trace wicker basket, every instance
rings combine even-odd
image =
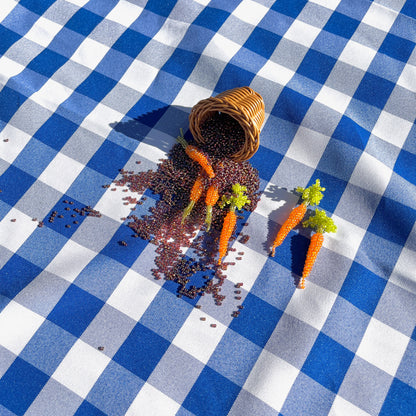
[[[200,126],[217,112],[225,113],[234,118],[241,126],[245,134],[245,141],[243,147],[231,156],[234,160],[241,161],[247,160],[252,157],[259,147],[259,139],[261,127],[265,118],[264,103],[262,97],[249,87],[240,87],[222,92],[215,97],[211,97],[200,101],[192,108],[189,118],[190,130],[196,142],[201,144],[205,141],[201,134]]]

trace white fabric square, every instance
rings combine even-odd
[[[176,142],[176,138],[169,135],[159,130],[154,128],[147,134],[145,139],[140,142],[136,150],[137,154],[145,156],[147,160],[151,161],[156,164],[159,163],[159,159],[167,157],[167,151],[162,149],[159,147],[154,145],[154,143],[166,143],[166,149],[170,149]],[[179,130],[176,132],[172,132],[172,134],[179,135]]]
[[[277,411],[280,411],[299,373],[299,370],[284,360],[265,350],[263,350],[248,377],[243,387],[245,389]]]
[[[211,57],[220,60],[224,62],[229,62],[231,59],[238,51],[242,47],[239,44],[225,37],[218,33],[216,33],[203,51],[203,55]]]
[[[340,396],[338,394],[335,398],[329,413],[328,416],[338,416],[342,415],[359,416],[371,416],[371,415]]]
[[[366,232],[364,229],[334,214],[333,213],[332,218],[337,227],[336,233],[327,234],[325,235],[324,246],[330,250],[338,253],[352,260],[354,259],[359,248],[362,240]]]
[[[200,318],[207,315],[200,310],[194,309],[190,314],[173,340],[172,343],[203,363],[206,364],[226,331],[226,327],[221,323],[211,317],[207,317],[206,321],[202,322]],[[211,324],[216,324],[215,328],[209,326]]]
[[[397,85],[401,86],[411,91],[416,93],[416,66],[408,64],[406,64],[397,82]]]
[[[265,64],[260,70],[257,75],[269,80],[277,83],[284,86],[290,81],[293,76],[295,72],[292,70],[283,66],[268,60]]]
[[[412,293],[416,294],[416,252],[405,247],[404,247],[401,252],[393,271],[389,279],[389,281],[402,288],[407,290]]]
[[[0,57],[0,91],[2,90],[3,86],[7,83],[9,79],[21,73],[25,68],[26,67],[12,60],[5,56],[1,56],[3,57]]]
[[[15,253],[37,227],[37,222],[32,221],[32,219],[22,212],[13,207],[10,210],[0,222],[0,245]]]
[[[11,300],[0,314],[0,344],[12,352],[18,356],[44,321],[43,317],[26,308],[15,301]]]
[[[111,131],[113,131],[112,125],[119,122],[123,119],[124,115],[117,111],[101,103],[99,103],[90,113],[84,120],[80,126],[102,137],[106,138]]]
[[[189,24],[168,18],[160,29],[153,38],[155,40],[165,45],[173,47],[177,47],[183,38],[185,34],[189,27]]]
[[[392,175],[392,170],[387,166],[373,156],[364,151],[355,167],[350,179],[350,183],[357,186],[370,191],[379,195],[383,195]]]
[[[48,79],[48,81],[37,91],[31,96],[31,100],[34,101],[52,112],[55,112],[59,105],[63,102],[72,94],[73,90],[67,87],[62,84],[57,82],[52,79]]]
[[[111,358],[79,339],[75,343],[52,375],[53,378],[83,398],[85,398],[92,387],[107,366]]]
[[[45,270],[58,276],[72,283],[81,272],[97,254],[91,250],[69,239],[57,255],[54,258],[51,263],[47,266]]]
[[[134,60],[130,66],[120,79],[120,83],[125,85],[133,89],[138,92],[145,93],[148,88],[156,77],[158,70],[154,67],[138,60]]]
[[[329,107],[342,114],[344,113],[348,106],[351,100],[351,97],[341,92],[324,85],[318,94],[315,99],[319,102]]]
[[[335,10],[338,6],[341,0],[309,0],[312,2],[316,4],[318,4],[332,10]]]
[[[59,152],[42,173],[38,179],[55,189],[63,193],[65,193],[82,170],[84,167],[81,163]]]
[[[413,125],[413,123],[385,111],[382,111],[373,129],[372,134],[400,148],[402,148],[406,140]]]
[[[306,323],[316,329],[320,331],[324,324],[336,299],[337,295],[334,293],[317,285],[310,281],[308,281],[305,290],[296,290],[286,308],[285,313],[290,315]]]
[[[237,7],[233,12],[234,16],[247,23],[251,24],[255,26],[261,21],[269,9],[266,7],[258,3],[251,0],[243,0]]]
[[[6,125],[0,134],[0,158],[9,163],[12,164],[13,162],[30,140],[32,136],[30,136],[21,130],[15,127],[10,124],[6,124]],[[3,142],[4,139],[8,139],[8,142]]]
[[[329,141],[329,137],[317,132],[302,126],[300,126],[286,154],[286,156],[303,164],[311,167],[315,169],[317,166],[322,156]]]
[[[356,42],[352,40],[349,40],[338,59],[341,61],[365,71],[367,70],[375,56],[377,51],[369,47]]]
[[[59,31],[61,30],[62,26],[50,20],[40,16],[36,22],[27,33],[24,37],[44,47],[47,47]]]
[[[160,286],[136,272],[130,269],[120,282],[107,301],[107,303],[125,314],[135,320],[138,321],[154,299],[160,289]]]
[[[71,60],[87,67],[91,69],[95,69],[96,67],[106,54],[110,48],[109,47],[90,38],[86,38],[74,53],[71,58]]]
[[[409,341],[408,337],[389,326],[372,317],[358,348],[356,354],[378,368],[384,371],[394,377],[405,352]]]
[[[80,7],[82,7],[87,3],[88,3],[89,0],[65,0],[70,3],[71,3]]]
[[[2,22],[7,15],[12,11],[17,4],[17,1],[15,0],[2,0],[1,4],[0,13],[0,22]]]
[[[148,383],[146,382],[130,406],[125,415],[128,416],[175,416],[181,405]]]
[[[311,46],[318,35],[320,33],[321,29],[314,26],[308,24],[299,20],[295,20],[284,35],[285,38],[302,45],[308,48]]]
[[[228,280],[234,283],[242,282],[245,290],[249,291],[251,289],[264,266],[268,258],[266,255],[261,255],[247,246],[236,241],[231,246],[236,249],[236,252],[231,252],[222,260],[223,262],[234,261],[235,253],[242,251],[245,253],[242,261],[235,261],[235,265],[229,268],[226,273]]]
[[[213,92],[212,90],[203,87],[193,83],[189,81],[186,81],[172,103],[172,105],[188,107],[190,108],[194,106],[198,102],[203,99],[205,99],[212,96]]]
[[[398,14],[399,13],[390,8],[385,7],[379,4],[373,2],[370,6],[362,20],[363,23],[367,24],[385,32],[389,32]]]
[[[110,20],[126,27],[129,27],[141,14],[144,8],[125,0],[120,0],[116,5],[105,18],[106,20]]]

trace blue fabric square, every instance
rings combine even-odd
[[[367,144],[368,140],[370,136],[370,132],[366,130],[355,122],[350,118],[344,115],[343,115],[334,132],[333,137],[344,142],[353,146],[361,150],[364,150]]]
[[[20,0],[19,5],[24,7],[39,15],[41,15],[56,1],[54,0],[42,0],[41,2],[38,0]]]
[[[108,415],[120,415],[125,414],[144,383],[143,381],[124,368],[112,361],[110,362],[94,385],[86,398],[90,403],[94,404],[102,410]]]
[[[281,38],[282,37],[260,27],[255,27],[247,40],[243,46],[248,49],[268,59],[274,51]]]
[[[14,166],[10,165],[4,173],[0,177],[0,188],[2,191],[0,194],[0,199],[5,202],[13,206],[26,192],[32,185],[35,181],[35,178],[25,172]]]
[[[221,92],[230,89],[241,86],[250,85],[255,75],[255,74],[244,69],[238,66],[228,63],[222,73],[219,79],[215,88],[215,91]]]
[[[160,16],[168,17],[176,3],[176,0],[166,0],[162,1],[158,0],[149,0],[146,5],[146,9]]]
[[[340,140],[332,139],[328,143],[318,165],[318,170],[324,171],[326,173],[344,181],[348,181],[362,153],[355,147],[351,146]]]
[[[266,181],[270,180],[283,158],[283,155],[279,154],[272,150],[260,145],[257,151],[250,160],[251,165],[258,170],[260,178]],[[264,163],[266,161],[269,163]]]
[[[336,62],[336,59],[316,51],[312,49],[310,49],[305,56],[297,71],[297,73],[313,80],[319,83],[324,84]]]
[[[13,165],[23,170],[33,176],[38,177],[55,157],[57,153],[55,150],[34,138],[32,138],[26,145],[18,155],[14,161]]]
[[[102,17],[95,14],[89,11],[84,8],[80,8],[68,21],[65,26],[67,28],[74,31],[79,33],[87,37],[103,19]]]
[[[90,98],[80,93],[74,91],[57,109],[55,114],[59,115],[66,118],[71,122],[81,125],[84,120],[86,114],[88,114],[97,106],[97,102]]]
[[[79,126],[66,118],[58,114],[54,113],[39,129],[34,135],[37,139],[55,149],[59,151],[76,130]]]
[[[23,360],[18,356],[0,380],[0,404],[18,415],[23,415],[45,385],[49,378],[48,376],[33,366]]]
[[[348,39],[339,36],[330,32],[325,31],[321,31],[315,40],[313,44],[313,48],[318,51],[326,55],[330,56],[334,58],[338,58],[344,49],[347,43],[348,43]]]
[[[396,378],[394,378],[384,403],[378,416],[409,416],[415,414],[416,404],[416,392],[413,388],[399,380]]]
[[[28,64],[27,68],[32,70],[47,77],[51,77],[59,68],[67,62],[67,58],[49,49],[45,49],[38,55]]]
[[[220,9],[206,6],[201,12],[194,21],[192,25],[196,25],[204,27],[213,31],[213,32],[217,32],[218,30],[229,16],[229,13],[225,11]]]
[[[394,58],[403,62],[407,62],[415,47],[415,43],[390,33],[388,33],[378,51]]]
[[[160,119],[165,113],[168,107],[166,104],[161,101],[152,98],[144,94],[140,99],[129,111],[126,116],[133,118],[140,123],[153,128]]]
[[[340,291],[339,295],[350,302],[355,306],[369,315],[373,315],[374,311],[383,292],[387,281],[378,276],[358,263],[354,262],[351,267]]]
[[[20,255],[15,254],[10,259],[0,270],[0,295],[5,296],[12,299],[34,279],[42,272],[42,269],[19,256]]]
[[[401,13],[416,19],[416,3],[412,1],[406,1],[403,7],[400,12]]]
[[[162,70],[185,80],[189,77],[195,66],[200,57],[200,55],[192,52],[177,48],[166,63],[162,68]]]
[[[308,1],[304,0],[294,0],[289,2],[281,1],[277,1],[272,5],[271,10],[273,10],[282,14],[287,15],[291,17],[296,18],[304,7]]]
[[[274,106],[271,112],[271,114],[275,116],[291,122],[300,125],[306,113],[309,109],[313,101],[309,98],[293,90],[288,88],[284,88]]]
[[[94,71],[77,87],[76,91],[99,102],[110,92],[117,83],[117,82],[110,78],[95,71]]]
[[[9,88],[6,84],[0,92],[0,119],[6,123],[8,123],[11,118],[16,112],[21,105],[26,101],[27,97],[11,88]]]
[[[145,381],[146,381],[168,348],[170,344],[167,340],[157,334],[140,323],[137,323],[123,344],[112,359],[132,372]]]
[[[350,39],[353,34],[360,23],[361,22],[357,20],[335,11],[331,16],[326,24],[323,29],[334,34]]]
[[[25,241],[18,251],[17,254],[34,264],[44,269],[54,258],[66,243],[67,239],[46,227],[42,228],[37,228]]]
[[[400,246],[404,246],[407,239],[413,227],[416,217],[416,211],[409,207],[400,203],[384,197],[382,197],[368,229],[371,232],[392,242],[399,244]]]
[[[209,367],[205,367],[182,404],[184,408],[185,408],[197,415],[226,415],[229,411],[240,391],[240,387],[235,384]]]
[[[126,164],[130,157],[131,157],[132,153],[123,147],[119,146],[111,141],[107,140],[103,142],[103,143],[90,160],[87,166],[92,169],[112,179],[118,175],[120,169]]]
[[[133,62],[132,58],[121,52],[112,48],[106,54],[97,66],[95,71],[100,74],[108,77],[112,80],[118,80],[122,78],[128,68]],[[108,86],[109,81],[107,81]]]
[[[167,340],[172,341],[180,329],[191,312],[193,308],[189,303],[181,301],[176,297],[176,295],[166,290],[165,286],[159,291],[143,315],[140,320],[141,323]],[[175,284],[177,290],[178,285]]]
[[[391,82],[372,74],[367,72],[364,76],[353,97],[357,99],[381,109],[383,109],[391,93],[394,88],[395,84]]]
[[[1,41],[0,46],[0,55],[4,55],[7,50],[18,40],[20,39],[20,35],[2,25],[0,25],[0,37]]]
[[[262,350],[260,347],[252,343],[245,338],[232,331],[227,330],[225,333],[217,347],[210,358],[207,365],[239,386],[243,386]],[[244,360],[239,352],[244,352]]]
[[[81,335],[95,317],[104,304],[104,302],[76,286],[71,284],[60,300],[48,316],[48,320],[55,323],[72,334],[78,337]]]
[[[109,416],[97,408],[87,401],[83,401],[83,402],[77,410],[74,416]]]
[[[119,37],[112,47],[117,50],[124,53],[130,57],[135,58],[151,39],[151,38],[143,34],[129,28],[127,28],[125,32]]]
[[[405,150],[401,150],[401,151],[397,159],[394,167],[394,171],[410,182],[416,185],[416,155]]]
[[[317,338],[301,370],[304,373],[332,392],[337,393],[341,385],[345,375],[354,357],[354,353],[344,347],[323,333],[320,333]]]
[[[340,2],[337,8],[337,12],[344,14],[358,20],[360,20],[363,18],[371,4],[371,3],[362,2],[362,0],[349,0]]]
[[[51,376],[76,341],[75,337],[56,325],[46,319],[38,330],[30,340],[19,356],[43,372]]]
[[[261,347],[264,347],[282,315],[282,311],[274,307],[263,300],[252,294],[249,292],[243,304],[244,308],[247,312],[241,312],[240,316],[232,321],[229,327],[238,333]]]

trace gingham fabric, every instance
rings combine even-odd
[[[313,416],[416,415],[416,97],[416,3],[412,0],[178,0],[0,0],[0,415],[56,416],[73,415],[206,415]],[[249,86],[263,96],[266,112],[259,149],[250,162],[260,172],[262,197],[243,232],[252,236],[245,245],[237,239],[232,245],[246,254],[230,271],[222,289],[228,300],[219,308],[208,295],[192,300],[177,297],[175,284],[153,278],[155,246],[132,236],[123,218],[130,213],[118,193],[102,187],[118,177],[120,168],[137,171],[153,169],[173,146],[180,127],[188,130],[190,109],[200,100],[238,86]],[[268,253],[275,233],[297,201],[293,188],[313,184],[318,177],[326,190],[321,205],[337,224],[339,232],[328,235],[304,290],[297,289],[294,282],[301,270],[310,235],[296,227],[271,258]],[[70,209],[88,206],[102,213],[102,218],[77,216],[79,224],[48,220],[54,211],[65,214],[67,205]],[[231,317],[236,282],[243,282],[240,317]],[[136,209],[143,216],[155,202],[153,194],[146,192],[147,202]]]

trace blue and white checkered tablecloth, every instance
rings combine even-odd
[[[416,49],[416,3],[412,0],[74,0],[0,0],[0,415],[55,416],[113,415],[352,416],[416,416]],[[178,298],[174,283],[153,278],[155,246],[139,238],[133,239],[125,218],[130,213],[120,194],[102,186],[118,178],[120,168],[137,171],[154,170],[174,144],[180,128],[188,130],[190,109],[200,100],[238,86],[249,86],[264,97],[266,115],[258,151],[250,161],[260,175],[262,197],[243,231],[252,237],[245,245],[236,239],[232,245],[246,255],[229,270],[222,293],[230,295],[220,308],[211,297]],[[297,227],[270,258],[269,251],[273,236],[298,199],[290,190],[311,185],[318,177],[327,190],[321,205],[338,225],[338,233],[328,235],[304,290],[297,289],[294,283],[311,237]],[[88,206],[102,213],[101,218],[79,216],[78,224],[66,220],[49,222],[52,212]],[[232,319],[234,284],[242,281],[240,317]],[[148,193],[146,203],[137,207],[137,215],[145,215],[155,203],[154,194]]]

